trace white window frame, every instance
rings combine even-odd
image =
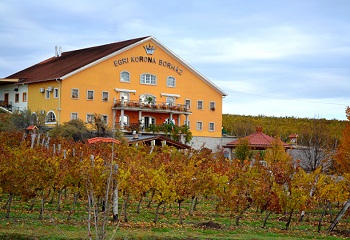
[[[45,119],[45,123],[51,124],[55,124],[57,121],[56,115],[53,111],[49,111],[46,116]],[[53,115],[53,117],[50,117],[50,120],[49,117],[50,116]]]
[[[107,91],[102,91],[102,101],[105,102],[109,101],[109,92]],[[104,96],[105,95],[107,96]]]
[[[53,93],[53,98],[58,98],[59,94],[58,88],[54,88]]]
[[[216,105],[214,101],[211,101],[209,105],[209,110],[214,111],[215,111],[215,109]]]
[[[190,121],[188,120],[189,121],[184,120],[184,125],[188,125],[187,126],[190,130]]]
[[[166,97],[166,105],[173,106],[177,105],[175,103],[175,98],[173,97]]]
[[[108,115],[103,114],[102,116],[101,114],[101,116],[103,123],[108,124]]]
[[[185,105],[187,109],[191,109],[191,100],[189,99],[185,99]]]
[[[209,122],[209,126],[207,127],[210,129],[207,129],[211,132],[215,131],[215,123],[213,122]]]
[[[87,93],[86,98],[86,99],[92,101],[90,100],[94,100],[94,90],[87,90],[86,95]]]
[[[148,103],[148,98],[150,97],[152,98],[152,102],[155,103],[156,101],[156,96],[155,96],[151,94],[141,94],[140,97],[142,103]]]
[[[129,126],[129,123],[130,119],[128,115],[124,115],[123,127],[124,126]],[[119,116],[119,123],[121,123],[121,116]]]
[[[130,83],[130,73],[127,71],[123,71],[121,72],[120,73],[120,82],[123,82]],[[127,74],[127,78],[126,76]]]
[[[75,120],[78,119],[78,113],[76,112],[71,112],[71,117],[70,118],[71,120]]]
[[[49,92],[46,88],[45,93],[45,99],[50,99],[50,90]]]
[[[147,116],[143,116],[141,120],[141,124],[142,123],[144,128],[150,127],[152,125],[156,125],[156,118],[154,116],[146,115]],[[148,118],[148,124],[146,127],[146,122],[145,118]]]
[[[130,94],[127,92],[120,92],[120,100],[122,100],[122,98],[123,98],[125,102],[129,101],[130,97]]]
[[[151,85],[157,85],[157,79],[156,75],[155,75],[148,73],[144,73],[140,75],[140,84]]]
[[[175,77],[171,76],[169,76],[168,78],[167,76],[166,82],[166,86],[169,87],[174,87],[172,88],[176,87],[176,81]]]
[[[204,104],[203,100],[197,100],[197,110],[203,110],[204,108]]]
[[[88,113],[86,115],[86,123],[93,124],[94,122],[94,114]]]
[[[38,117],[36,112],[32,112],[31,116],[30,117],[30,124],[33,125],[37,125],[37,121]]]
[[[203,122],[201,121],[197,121],[196,124],[196,130],[198,131],[202,131],[203,129]]]
[[[79,99],[79,89],[75,88],[74,87],[71,91],[71,98],[74,99]],[[76,95],[75,93],[76,91]]]

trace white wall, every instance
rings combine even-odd
[[[9,102],[12,103],[12,110],[22,110],[27,109],[28,95],[28,85],[24,84],[26,85],[18,84],[20,85],[14,84],[8,84],[6,85],[1,85],[0,88],[0,100],[4,100],[4,96],[6,92],[7,93],[9,94]],[[26,92],[27,94],[27,102],[23,102],[23,93]],[[15,96],[17,92],[19,95],[19,99],[18,103],[15,103]],[[18,91],[15,91],[15,89],[18,89]]]
[[[195,149],[200,149],[203,145],[204,143],[204,147],[207,148],[211,149],[214,152],[220,151],[223,145],[225,145],[228,143],[237,139],[236,137],[226,136],[220,137],[222,138],[204,137],[196,137],[194,136],[191,141],[189,145]]]

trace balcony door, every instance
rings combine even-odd
[[[156,119],[154,117],[148,116],[144,116],[146,117],[142,117],[142,123],[145,129],[146,128],[147,128],[151,126],[151,125],[155,125],[156,123]]]
[[[120,92],[120,100],[124,99],[125,102],[128,102],[129,100],[129,93],[125,92]]]

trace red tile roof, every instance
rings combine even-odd
[[[35,130],[33,129],[37,130],[39,129],[35,126],[29,126],[28,125],[27,130]]]
[[[298,134],[294,133],[296,134],[291,134],[290,133],[289,138],[297,138],[298,136]]]
[[[101,137],[94,137],[96,138],[92,138],[88,139],[88,143],[92,144],[101,142],[110,143],[108,142],[113,142],[117,144],[118,144],[122,143],[120,141],[113,138]]]
[[[62,77],[91,63],[131,45],[148,38],[149,37],[143,37],[119,42],[77,50],[65,52],[62,53],[60,57],[52,57],[39,63],[11,75],[4,79],[22,79],[21,83],[27,83],[36,82],[59,79]]]
[[[249,140],[250,146],[254,149],[265,149],[271,147],[271,143],[273,142],[275,138],[272,137],[262,133],[262,129],[261,127],[257,127],[256,132],[245,137],[244,138]],[[233,148],[237,147],[240,143],[241,138],[234,141],[228,143],[228,144],[224,147]],[[284,148],[286,148],[290,146],[282,141],[281,141]]]

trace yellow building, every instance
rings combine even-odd
[[[57,48],[55,56],[5,78],[6,79],[19,79],[18,84],[28,85],[27,106],[29,110],[46,114],[46,124],[50,126],[78,118],[86,122],[91,122],[95,113],[102,115],[109,126],[126,129],[130,126],[140,126],[141,131],[152,124],[162,124],[169,119],[177,125],[188,124],[194,137],[221,137],[222,121],[222,99],[226,94],[209,80],[194,69],[153,37],[140,38],[67,52],[61,52]]]

